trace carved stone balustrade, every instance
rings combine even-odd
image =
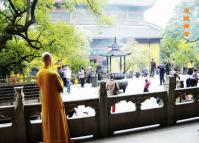
[[[92,135],[96,138],[111,136],[116,131],[134,128],[151,125],[158,124],[161,126],[165,126],[172,125],[176,123],[176,121],[195,117],[199,117],[199,87],[189,88],[175,89],[175,81],[174,77],[169,76],[167,81],[165,91],[157,92],[151,92],[132,95],[123,95],[107,96],[105,85],[106,83],[102,81],[100,84],[99,97],[91,99],[71,101],[64,102],[66,113],[75,108],[81,105],[85,105],[86,107],[90,107],[94,109],[95,115],[78,118],[68,118],[68,121],[71,134],[71,137],[79,137],[83,136]],[[15,90],[15,99],[16,101],[14,105],[4,106],[0,106],[0,142],[5,143],[13,143],[17,142],[24,143],[29,143],[42,142],[41,117],[41,103],[28,104],[24,104],[23,93],[23,87],[16,87]],[[131,102],[135,104],[135,110],[125,112],[121,113],[111,113],[111,105],[121,102],[119,101],[124,101]],[[153,97],[161,99],[163,106],[159,106],[154,108],[146,109],[142,109],[142,103],[146,100]],[[193,95],[193,102],[181,103],[176,104],[176,100],[180,95],[185,93]]]

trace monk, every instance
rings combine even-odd
[[[44,63],[44,67],[37,73],[37,80],[40,90],[42,106],[42,120],[43,138],[43,142],[46,143],[69,143],[71,142],[70,138],[68,125],[64,107],[60,93],[63,89],[63,84],[62,80],[59,75],[59,74],[49,69],[52,63],[52,55],[48,52],[46,52],[42,54],[42,58]]]

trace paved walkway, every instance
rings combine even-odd
[[[80,141],[83,143],[198,143],[199,141],[199,130],[198,132],[199,126],[199,121],[195,122],[189,123],[163,128],[158,128],[150,129],[143,131],[132,131],[132,132],[121,135],[116,135],[110,138],[101,139],[97,140],[85,141]]]

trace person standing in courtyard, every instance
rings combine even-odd
[[[151,83],[149,82],[147,78],[145,79],[144,92],[149,92],[149,87]]]
[[[91,83],[92,79],[92,66],[89,65],[88,68],[88,72],[87,83]]]
[[[166,75],[169,75],[171,70],[171,65],[169,61],[167,61],[165,66],[166,70]]]
[[[199,77],[198,76],[198,71],[199,70],[195,69],[192,77],[194,87],[195,86],[197,86]]]
[[[193,74],[194,63],[193,60],[190,60],[187,67],[188,69],[188,73],[186,74],[191,75]]]
[[[109,78],[106,83],[106,87],[107,93],[108,96],[113,95],[117,95],[119,90],[119,86],[116,80],[113,79],[113,75],[111,74],[109,74]],[[112,105],[112,112],[114,113],[116,110],[116,106],[114,105],[116,104]]]
[[[63,82],[61,78],[58,73],[51,70],[50,69],[52,62],[52,55],[48,52],[46,52],[42,54],[42,58],[44,63],[44,67],[37,73],[37,81],[39,86],[41,97],[42,109],[41,114],[42,112],[42,121],[43,141],[45,143],[71,143],[70,136],[65,110],[60,93],[61,92],[63,91]]]
[[[85,82],[85,70],[83,66],[81,66],[81,71],[80,69],[79,75],[81,86],[83,89]]]
[[[153,58],[152,58],[150,72],[150,77],[154,77],[156,66],[156,64]]]
[[[64,88],[66,85],[66,79],[65,74],[66,70],[65,65],[63,65],[61,70],[62,70],[63,77],[62,80],[63,78]]]
[[[99,63],[96,68],[96,75],[98,76],[98,80],[102,80],[102,67]]]
[[[71,71],[68,65],[66,65],[65,68],[64,72],[64,76],[66,81],[65,80],[66,84],[67,91],[69,94],[71,90],[70,86],[71,72]]]
[[[164,78],[165,72],[165,67],[163,63],[164,62],[161,62],[159,68],[158,66],[159,70],[160,81],[160,85],[164,84],[165,80]]]

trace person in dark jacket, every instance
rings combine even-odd
[[[161,63],[158,68],[159,68],[160,84],[160,85],[164,84],[165,81],[164,77],[165,73],[165,67],[162,61]]]
[[[166,70],[166,75],[169,75],[171,70],[171,65],[169,61],[165,63],[167,64],[165,66]]]
[[[102,66],[98,64],[96,68],[96,73],[98,77],[98,80],[102,80]]]
[[[154,77],[156,66],[156,64],[153,58],[152,57],[151,66],[150,73],[150,77]]]

